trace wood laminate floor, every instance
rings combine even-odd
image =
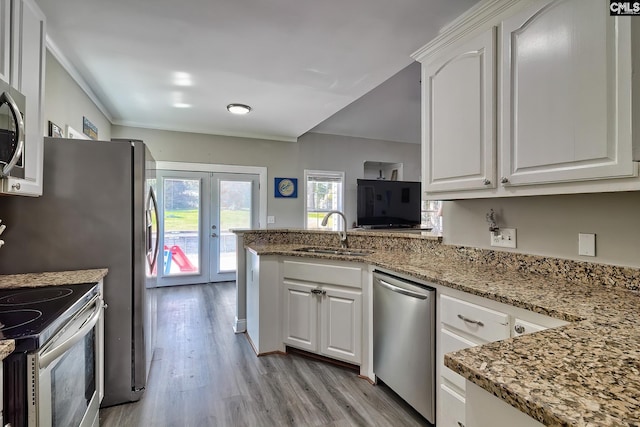
[[[100,420],[101,427],[161,426],[425,426],[429,424],[385,386],[374,386],[357,376],[356,372],[327,363],[295,355],[273,355],[257,357],[243,334],[234,334],[232,327],[235,313],[235,281],[215,284],[184,286],[158,289],[158,339],[145,396],[138,402],[101,409]]]

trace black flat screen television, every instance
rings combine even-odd
[[[421,183],[410,181],[394,181],[357,179],[357,223],[359,227],[381,228],[406,227],[413,227],[421,224]]]

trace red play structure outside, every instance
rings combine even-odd
[[[188,258],[179,246],[175,245],[170,248],[165,245],[164,248],[165,263],[164,268],[164,274],[166,275],[170,274],[171,264],[173,261],[179,268],[181,272],[197,272],[198,268],[192,264]]]

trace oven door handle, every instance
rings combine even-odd
[[[55,360],[66,352],[84,337],[96,324],[101,316],[102,310],[104,304],[102,300],[98,298],[94,313],[86,320],[78,330],[78,331],[61,343],[53,348],[47,350],[39,356],[39,365],[40,369],[44,369]]]

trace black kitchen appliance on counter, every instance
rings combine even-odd
[[[97,282],[81,284],[0,290],[0,339],[15,339],[15,351],[3,361],[3,376],[4,422],[16,426],[49,425],[90,425],[97,416],[100,397],[100,370],[102,353],[101,322],[103,306]]]

